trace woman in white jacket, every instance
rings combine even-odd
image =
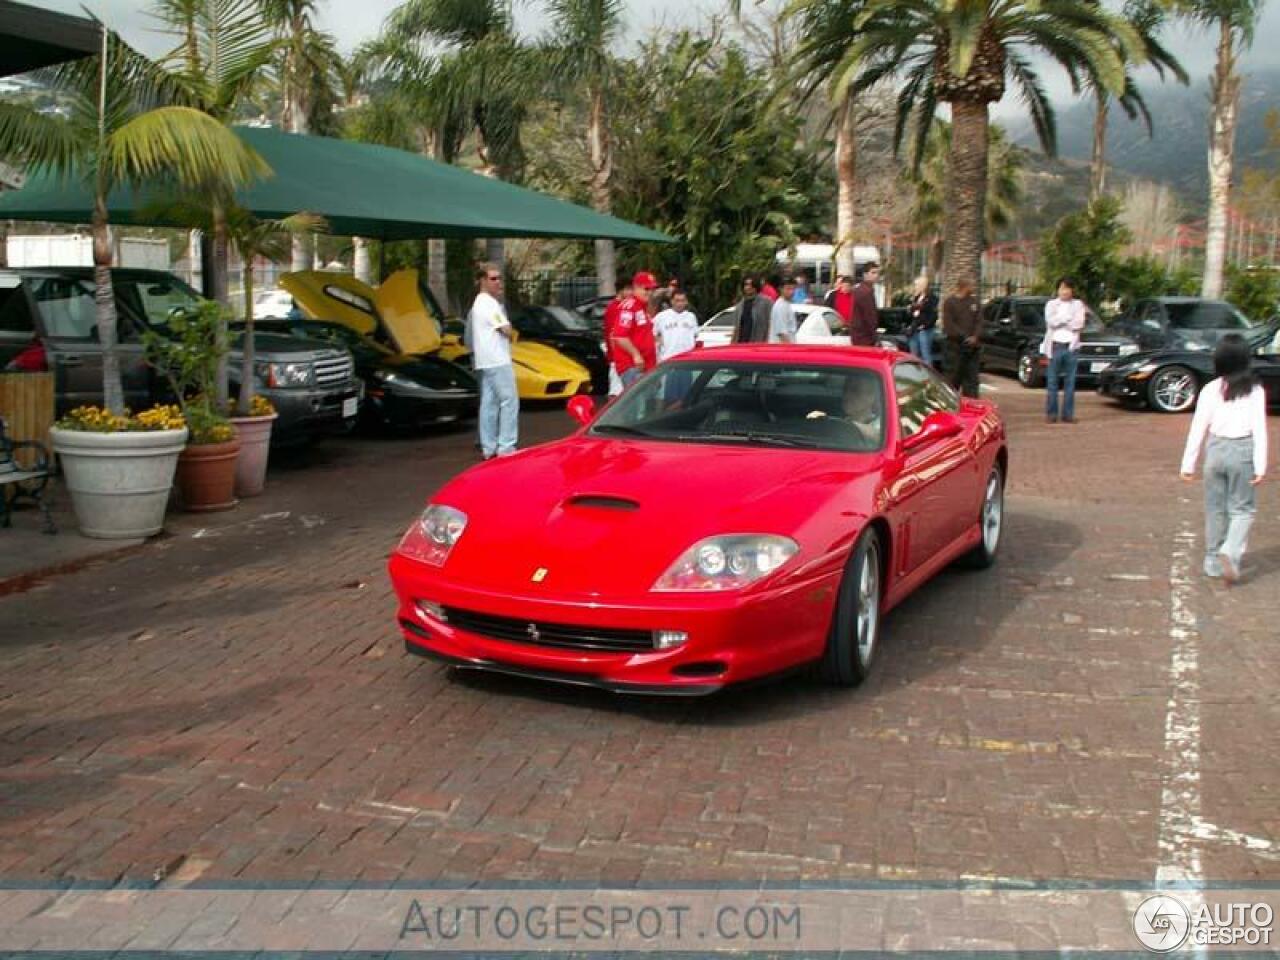
[[[1256,487],[1265,477],[1267,460],[1266,396],[1252,369],[1252,356],[1247,342],[1238,334],[1228,334],[1219,341],[1214,354],[1215,377],[1200,393],[1182,458],[1181,473],[1184,480],[1192,483],[1200,451],[1208,436],[1203,472],[1205,491],[1205,548],[1204,573],[1210,577],[1220,577],[1229,584],[1238,581],[1249,532],[1256,510]]]

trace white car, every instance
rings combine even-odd
[[[260,292],[255,296],[253,310],[255,320],[274,318],[285,318],[293,307],[293,296],[286,291],[278,288]]]
[[[821,304],[794,304],[797,321],[796,344],[850,345],[848,329],[842,317],[833,309]],[[701,326],[696,339],[704,348],[727,345],[731,342],[734,328],[734,308],[728,308],[717,313]],[[879,345],[895,350],[897,345],[887,338]]]

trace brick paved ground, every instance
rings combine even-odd
[[[990,381],[1010,423],[1012,469],[1006,545],[996,570],[945,574],[890,617],[878,675],[863,690],[838,692],[801,679],[699,702],[624,699],[503,679],[461,679],[402,652],[383,559],[426,495],[473,459],[469,435],[341,440],[273,470],[268,494],[226,515],[177,524],[175,535],[0,601],[0,878],[151,878],[172,870],[207,878],[639,881],[1001,877],[1151,880],[1163,859],[1160,830],[1169,823],[1166,712],[1186,692],[1171,679],[1175,606],[1188,608],[1197,652],[1198,817],[1194,843],[1209,879],[1280,881],[1280,777],[1274,759],[1280,653],[1273,602],[1280,573],[1280,489],[1265,487],[1248,583],[1230,591],[1200,581],[1178,586],[1180,538],[1199,529],[1198,490],[1178,482],[1175,466],[1187,420],[1123,411],[1086,395],[1077,427],[1044,425],[1036,394],[998,377]],[[550,438],[570,429],[562,411],[527,413],[525,437]]]

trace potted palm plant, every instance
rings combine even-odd
[[[164,375],[181,408],[189,433],[188,442],[177,461],[177,484],[180,502],[185,510],[203,512],[230,509],[236,502],[234,490],[240,443],[234,426],[216,400],[216,383],[227,349],[220,332],[224,324],[227,308],[213,301],[204,301],[195,309],[173,311],[164,334],[149,330],[143,338],[148,360],[157,371]]]

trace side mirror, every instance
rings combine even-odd
[[[918,432],[905,439],[902,444],[904,452],[910,452],[927,446],[935,442],[957,436],[963,432],[964,426],[960,417],[948,411],[936,411],[927,417]]]
[[[586,425],[592,421],[596,414],[595,402],[590,396],[578,395],[570,399],[567,404],[567,411],[579,424]]]

